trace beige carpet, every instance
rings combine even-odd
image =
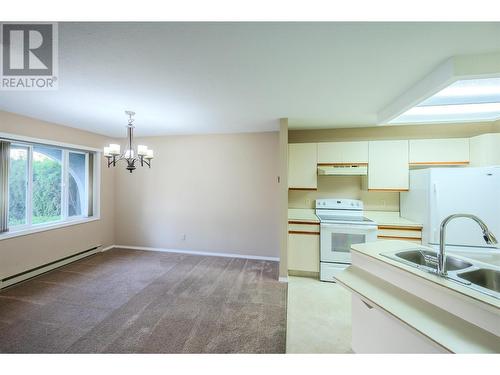
[[[285,353],[286,321],[286,284],[277,282],[278,262],[115,249],[76,262],[10,288],[0,291],[0,352],[9,353],[267,353]]]

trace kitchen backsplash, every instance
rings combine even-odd
[[[364,210],[383,211],[399,211],[399,192],[369,192],[361,188],[362,176],[318,176],[318,191],[288,191],[288,208],[314,208],[315,200],[319,198],[341,198],[358,199],[364,201]]]

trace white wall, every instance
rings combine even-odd
[[[279,257],[279,186],[277,182],[279,171],[279,141],[278,132],[220,135],[170,136],[137,139],[137,143],[144,144],[154,149],[156,158],[151,169],[139,168],[131,174],[122,167],[117,170],[116,177],[115,226],[116,236],[115,243],[121,245],[231,253],[250,255]]]

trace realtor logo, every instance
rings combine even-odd
[[[1,57],[0,62],[0,89],[7,90],[47,90],[58,89],[58,36],[57,23],[1,23],[0,28]]]

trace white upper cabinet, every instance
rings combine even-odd
[[[288,185],[290,189],[317,189],[317,143],[300,143],[296,144],[288,144]]]
[[[492,133],[490,134],[484,134],[474,137],[470,138],[470,165],[475,167],[486,166],[500,165],[500,133]]]
[[[406,191],[409,187],[408,140],[389,141],[369,141],[368,186],[368,190]]]
[[[468,164],[470,159],[469,152],[469,138],[451,138],[449,139],[433,139],[411,140],[409,142],[409,160],[410,164],[426,164],[431,165],[435,164],[439,165],[454,164]]]
[[[358,142],[330,142],[318,143],[318,164],[364,164],[368,163],[368,141],[360,141]]]

